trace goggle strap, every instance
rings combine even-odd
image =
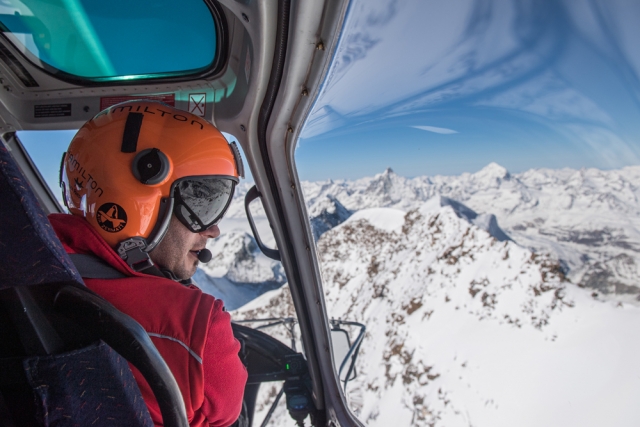
[[[160,203],[158,218],[154,227],[149,236],[146,252],[149,252],[157,246],[167,233],[171,218],[174,206],[174,200],[173,196],[168,198],[163,198]]]

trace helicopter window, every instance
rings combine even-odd
[[[628,371],[634,364],[638,341],[625,325],[640,321],[640,192],[639,102],[640,51],[636,48],[638,7],[634,2],[617,2],[615,9],[600,3],[549,1],[534,8],[498,1],[478,2],[353,0],[350,5],[331,66],[303,130],[295,154],[322,274],[328,317],[366,324],[356,372],[345,393],[351,408],[365,425],[562,425],[568,422],[596,426],[615,413],[631,425],[640,421],[629,399],[602,398],[602,389],[623,390],[629,396],[640,393],[640,383],[629,378]]]
[[[23,0],[0,4],[0,22],[4,34],[32,63],[62,78],[85,81],[117,81],[188,75],[208,70],[215,66],[218,50],[218,33],[221,29],[208,5],[202,0],[181,1],[177,12],[178,3],[166,0],[150,0],[133,2],[122,0],[103,2],[80,0],[57,0],[53,1]]]
[[[59,183],[59,171],[61,159],[76,131],[77,130],[58,130],[56,131],[18,131],[17,136],[45,181],[48,186],[59,202],[60,206],[64,206]]]

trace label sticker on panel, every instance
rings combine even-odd
[[[64,117],[71,116],[71,104],[70,103],[66,104],[59,104],[37,105],[34,106],[34,118]]]
[[[195,94],[189,94],[188,112],[201,117],[205,116],[206,93],[197,93]]]

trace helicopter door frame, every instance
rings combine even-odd
[[[330,327],[325,304],[320,270],[309,220],[295,164],[294,152],[301,129],[320,91],[338,41],[348,5],[346,0],[325,3],[307,2],[292,4],[287,0],[280,0],[279,5],[276,44],[270,80],[258,124],[258,140],[250,140],[252,152],[263,161],[252,173],[263,198],[263,205],[270,220],[286,272],[298,318],[310,371],[314,385],[314,398],[318,407],[330,410],[330,417],[343,426],[362,426],[349,409],[333,363]]]

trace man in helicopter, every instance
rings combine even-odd
[[[236,420],[240,412],[247,373],[238,356],[240,345],[233,335],[229,315],[224,309],[222,301],[204,293],[189,281],[199,262],[208,262],[212,255],[205,247],[208,240],[219,236],[218,223],[226,212],[243,169],[238,147],[229,144],[214,126],[201,118],[159,102],[145,101],[129,101],[106,109],[87,122],[76,134],[63,158],[60,174],[63,197],[70,214],[52,214],[49,218],[58,236],[82,275],[87,286],[137,321],[144,327],[169,366],[180,388],[191,426],[228,426]],[[131,367],[154,422],[161,423],[160,410],[151,389],[138,371]]]

